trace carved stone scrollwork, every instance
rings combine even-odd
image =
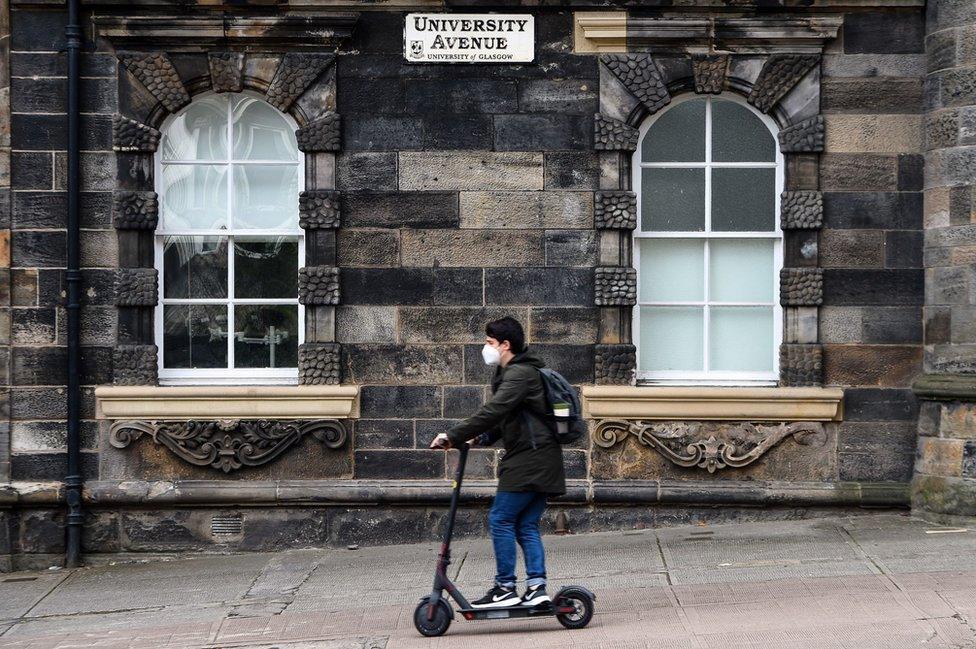
[[[218,93],[227,92],[240,92],[243,88],[243,70],[244,54],[237,52],[212,52],[207,55],[211,74],[211,84],[214,91]]]
[[[334,112],[328,112],[318,119],[299,129],[296,134],[298,148],[304,152],[316,152],[339,151],[341,147],[340,126],[340,116]]]
[[[299,196],[299,224],[301,228],[306,230],[315,229],[331,229],[338,228],[340,224],[340,207],[339,192],[330,190],[307,190],[301,192]]]
[[[158,300],[158,270],[149,268],[124,268],[116,270],[115,281],[115,306],[155,306]]]
[[[697,54],[692,56],[692,61],[695,89],[696,94],[718,94],[723,91],[725,84],[729,59],[728,55],[713,55]]]
[[[770,56],[764,65],[756,81],[748,98],[748,102],[764,113],[768,113],[806,74],[818,64],[820,59],[818,55],[783,54]]]
[[[787,191],[781,194],[781,228],[786,229],[818,229],[822,226],[823,216],[823,200],[821,191],[803,190]]]
[[[597,267],[595,271],[595,305],[600,306],[632,306],[636,304],[636,270],[632,268],[616,267]]]
[[[276,72],[267,92],[267,98],[269,103],[282,112],[286,112],[316,78],[335,60],[335,56],[331,54],[325,54],[290,52],[284,55],[280,61]]]
[[[339,303],[339,269],[335,267],[319,266],[312,266],[299,269],[298,289],[299,293],[299,303],[307,305],[335,305]]]
[[[156,193],[151,191],[117,191],[113,193],[112,218],[114,228],[122,230],[155,230],[158,220],[158,198]]]
[[[603,420],[598,423],[593,433],[594,443],[604,448],[610,448],[632,434],[642,444],[650,447],[677,466],[704,469],[711,473],[724,468],[741,468],[754,463],[768,451],[789,437],[801,445],[823,445],[826,441],[826,434],[821,423],[811,422],[781,423],[777,425],[742,423],[736,425],[719,439],[715,435],[703,436],[701,423],[663,422],[649,422],[625,420]]]
[[[782,268],[780,274],[780,296],[781,304],[785,306],[819,306],[823,300],[823,270],[819,268]]]
[[[638,130],[618,120],[597,113],[594,117],[594,149],[599,150],[617,150],[632,151],[636,150],[639,134]]]
[[[603,190],[595,193],[594,200],[594,208],[595,224],[597,229],[614,229],[631,230],[635,229],[637,224],[636,209],[637,202],[635,193],[631,191]]]
[[[785,153],[795,152],[802,153],[822,152],[824,148],[824,123],[822,115],[816,115],[795,125],[782,129],[778,136],[781,151]]]
[[[181,459],[195,466],[210,467],[228,473],[242,468],[259,466],[271,462],[309,434],[329,448],[338,449],[345,445],[349,434],[340,420],[230,420],[160,422],[154,421],[118,421],[112,424],[110,431],[110,444],[116,448],[125,448],[146,434],[156,443],[163,445]]]
[[[143,53],[139,52],[119,52],[118,57],[126,69],[136,77],[139,81],[169,112],[174,113],[190,102],[190,97],[183,84],[177,71],[166,54],[158,52]]]
[[[603,63],[644,106],[653,114],[669,103],[671,99],[670,95],[659,71],[651,55],[641,54],[632,55],[624,54],[608,54],[600,57]]]
[[[116,113],[113,117],[113,150],[121,152],[155,152],[158,146],[160,135],[159,131],[138,121],[127,118]]]

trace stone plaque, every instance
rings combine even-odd
[[[404,31],[404,55],[407,61],[422,63],[498,63],[531,62],[534,58],[534,16],[526,14],[485,14],[411,13],[406,16]]]

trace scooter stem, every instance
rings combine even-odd
[[[456,476],[454,480],[447,524],[443,540],[443,549],[449,548],[453,532],[457,509],[459,502],[459,496],[466,464],[469,448],[468,444],[464,443],[459,450],[459,458]]]

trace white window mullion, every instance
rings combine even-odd
[[[227,143],[226,148],[227,156],[226,165],[227,190],[228,238],[228,259],[227,268],[228,276],[227,285],[228,289],[226,310],[227,324],[227,350],[228,368],[235,369],[235,300],[235,241],[234,232],[235,224],[233,208],[234,204],[233,200],[235,185],[233,158],[233,96],[227,100]]]

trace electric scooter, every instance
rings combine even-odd
[[[453,482],[449,513],[437,564],[432,593],[422,598],[414,613],[414,625],[422,635],[430,637],[444,635],[454,618],[453,609],[444,594],[444,590],[457,602],[461,616],[466,620],[501,619],[547,616],[554,616],[567,629],[581,629],[589,623],[593,616],[595,595],[584,587],[575,585],[562,587],[549,602],[531,607],[518,605],[498,608],[473,608],[447,575],[447,568],[450,563],[450,547],[458,505],[461,486],[468,453],[468,444],[463,444],[459,450],[460,454],[456,478]]]

